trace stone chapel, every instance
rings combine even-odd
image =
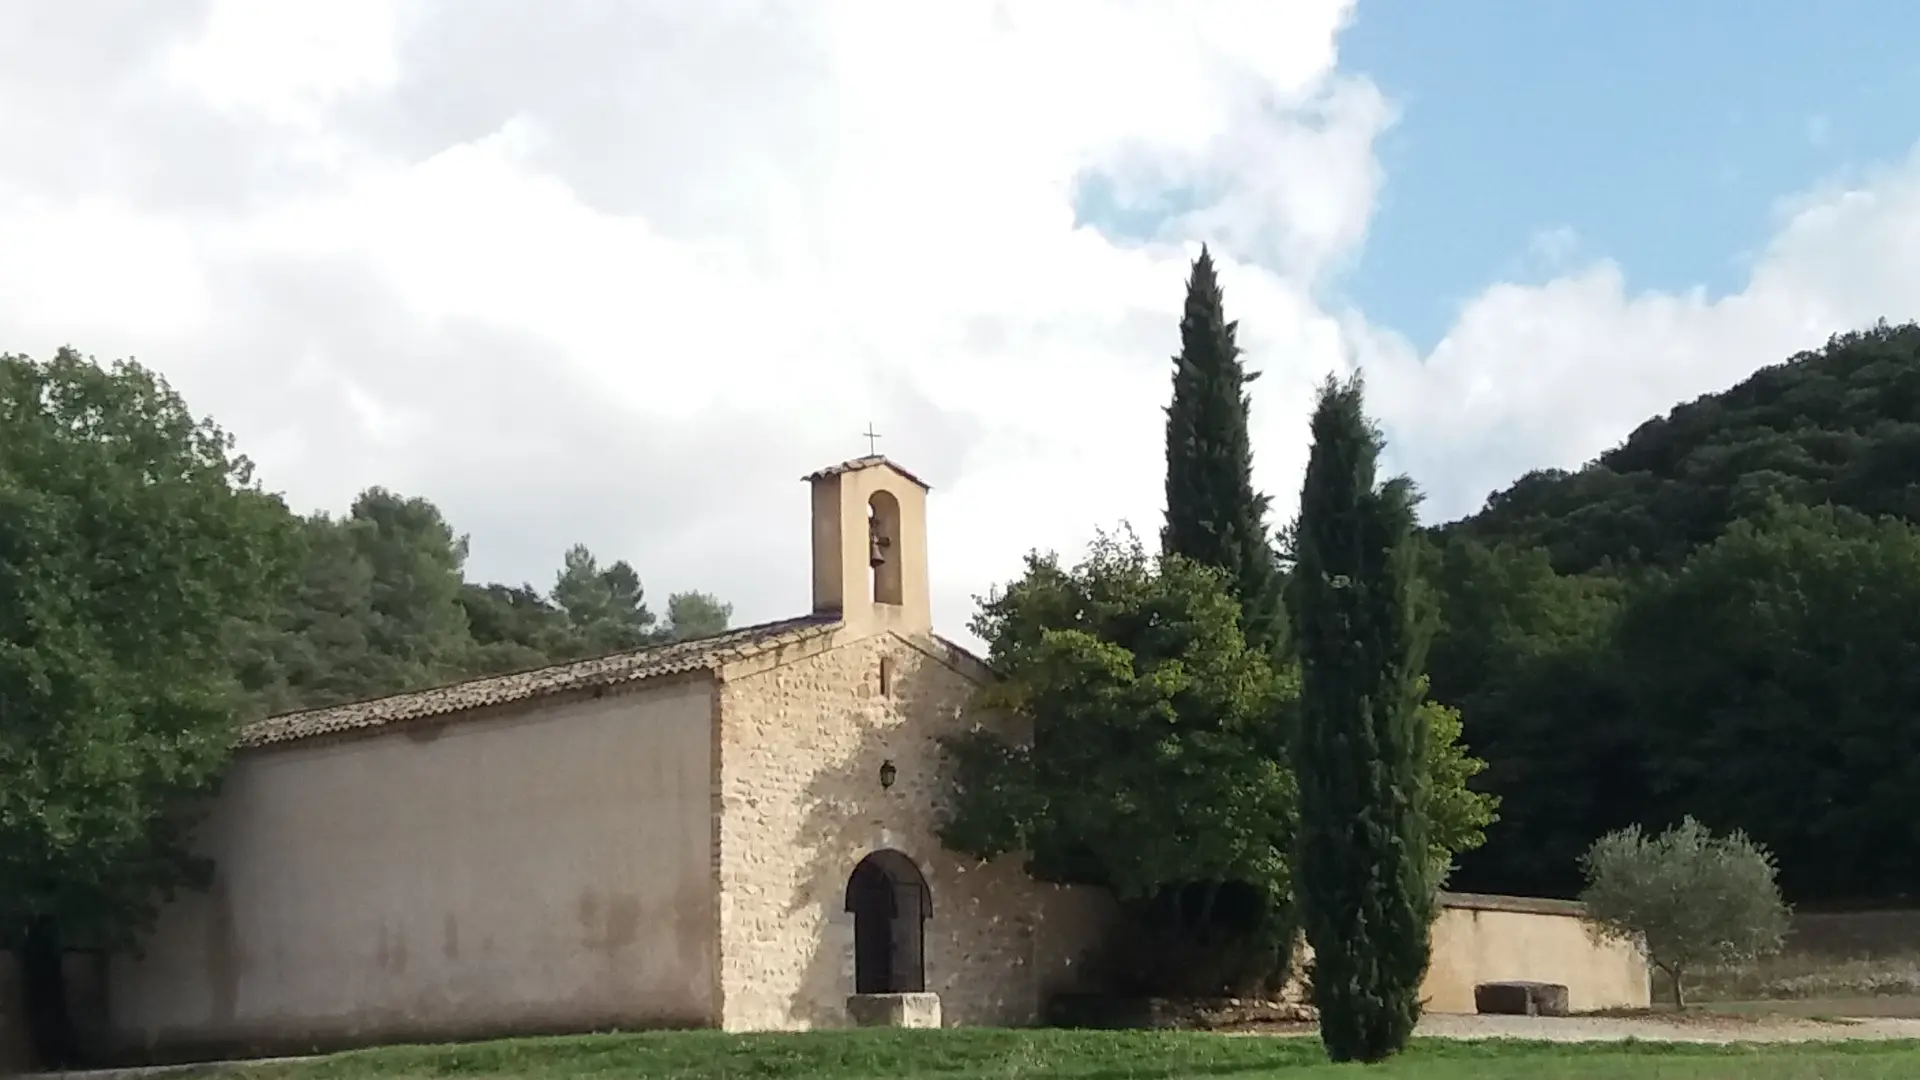
[[[1015,857],[984,865],[943,851],[936,834],[944,791],[938,738],[993,719],[966,708],[975,688],[991,677],[981,661],[934,632],[930,621],[926,484],[877,454],[811,474],[812,610],[797,617],[688,641],[263,720],[244,728],[234,763],[195,840],[216,866],[210,889],[176,897],[137,954],[70,957],[82,1037],[104,1059],[154,1062],[312,1052],[365,1044],[652,1028],[799,1029],[879,1021],[953,1025],[1034,1023],[1053,992],[1091,990],[1089,957],[1116,914],[1105,890],[1036,884]],[[1430,1011],[1474,1011],[1478,984],[1501,979],[1563,983],[1573,1008],[1644,1007],[1650,999],[1648,963],[1635,947],[1594,940],[1577,903],[1443,894],[1423,996]],[[18,996],[0,952],[0,1067],[18,1033]]]
[[[783,1029],[846,1025],[865,994],[932,992],[946,1025],[1033,1022],[1047,993],[1071,982],[1108,914],[1104,893],[1032,883],[1014,858],[983,866],[944,853],[935,834],[941,789],[937,736],[978,722],[963,707],[987,673],[980,660],[935,633],[930,622],[926,484],[882,456],[867,456],[811,474],[812,611],[695,640],[268,719],[252,725],[197,842],[217,866],[211,889],[172,902],[140,955],[110,959],[102,979],[101,1041],[123,1055],[170,1058],[295,1052],[366,1043],[659,1027]]]

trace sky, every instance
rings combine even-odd
[[[1374,208],[1366,249],[1338,295],[1427,351],[1440,341],[1466,301],[1494,280],[1540,283],[1580,261],[1602,256],[1620,262],[1629,288],[1724,295],[1741,290],[1777,225],[1776,202],[1826,183],[1863,180],[1874,166],[1901,161],[1920,134],[1910,103],[1920,100],[1920,59],[1907,44],[1920,39],[1920,6],[1872,0],[1817,5],[1795,0],[1757,0],[1737,6],[1633,0],[1610,3],[1384,0],[1363,4],[1339,42],[1342,66],[1371,78],[1398,107],[1399,122],[1376,140],[1375,152],[1388,179]]]
[[[634,563],[653,597],[699,587],[732,602],[741,623],[807,610],[807,471],[862,453],[871,422],[885,452],[932,483],[930,549],[937,626],[962,640],[975,595],[1016,575],[1028,549],[1078,550],[1096,529],[1128,522],[1150,539],[1161,517],[1163,420],[1185,276],[1200,243],[1211,244],[1251,368],[1257,479],[1286,517],[1297,501],[1313,390],[1327,374],[1363,370],[1391,464],[1421,484],[1429,519],[1460,517],[1530,468],[1578,467],[1652,415],[1879,317],[1904,322],[1920,309],[1920,120],[1917,8],[1888,2],[1693,4],[1373,0],[1007,0],[908,5],[880,0],[173,0],[20,0],[0,6],[0,350],[139,358],[225,427],[297,510],[342,510],[371,484],[431,498],[470,540],[469,578],[549,585],[570,542]]]

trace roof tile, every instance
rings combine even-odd
[[[801,478],[805,483],[877,466],[886,466],[908,480],[930,492],[932,487],[923,480],[883,455],[874,454],[852,459],[822,469]]]
[[[504,704],[522,702],[571,691],[629,684],[668,675],[711,669],[766,649],[804,640],[835,629],[839,622],[830,616],[807,616],[729,630],[714,636],[671,643],[535,669],[487,677],[363,701],[278,715],[244,725],[237,742],[242,748],[266,746],[350,732],[360,732]]]

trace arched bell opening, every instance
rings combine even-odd
[[[898,605],[903,603],[904,588],[901,546],[901,514],[899,502],[892,492],[876,491],[868,500],[869,542],[869,559],[872,601],[876,603]]]

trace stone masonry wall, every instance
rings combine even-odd
[[[730,675],[722,687],[717,847],[721,884],[720,916],[722,1016],[729,1031],[843,1026],[853,983],[852,916],[844,910],[847,878],[865,854],[891,847],[913,859],[928,881],[934,913],[926,925],[926,989],[940,994],[946,1024],[1025,1024],[1037,1020],[1045,994],[1073,982],[1084,954],[1103,927],[1100,897],[1031,882],[1013,858],[982,866],[943,851],[934,832],[944,787],[936,738],[972,725],[964,709],[976,683],[932,641],[920,645],[889,632],[814,649],[742,678]],[[894,786],[883,791],[879,772],[888,760],[898,769]],[[889,686],[881,690],[883,658]]]

